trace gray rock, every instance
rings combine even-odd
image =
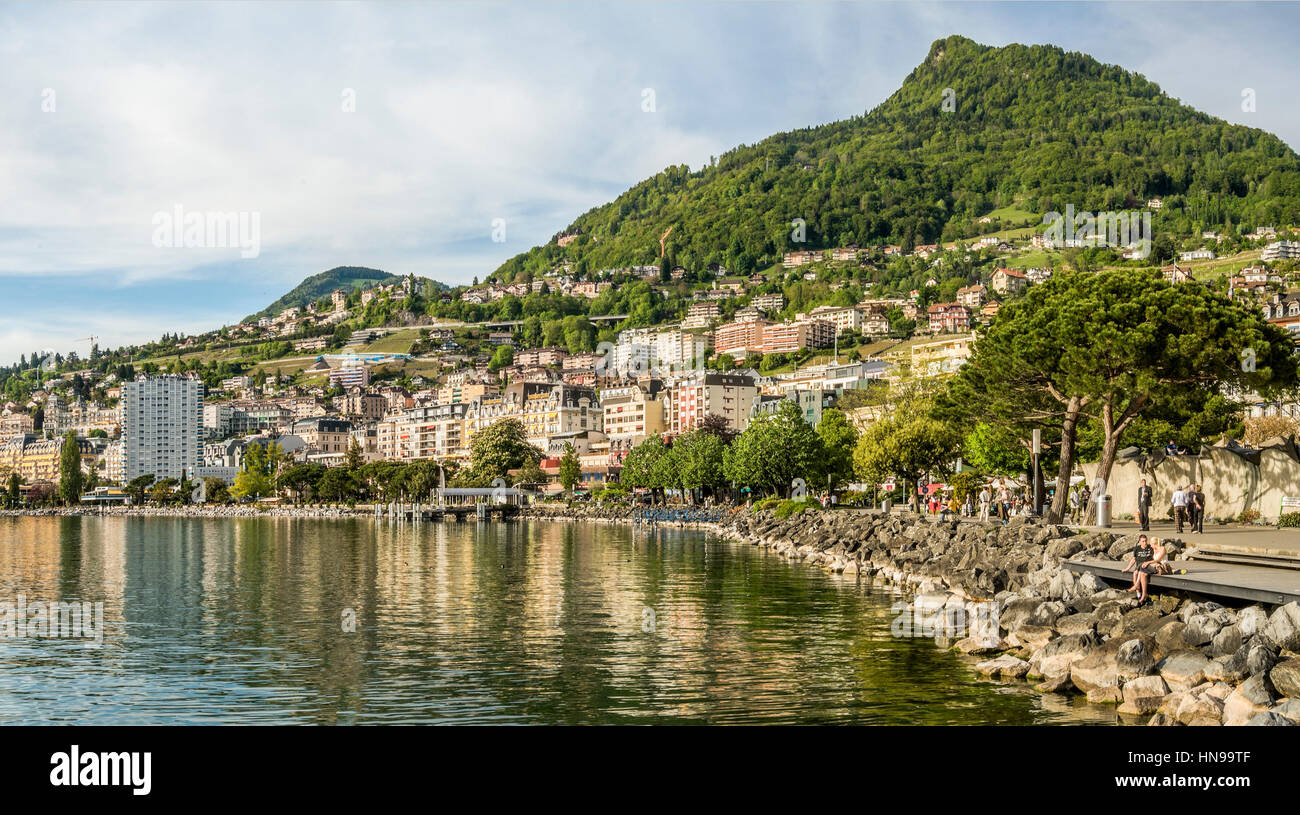
[[[1224,699],[1223,723],[1228,726],[1238,726],[1244,724],[1257,713],[1264,712],[1270,709],[1275,699],[1265,675],[1257,674],[1247,679]]]
[[[1116,654],[1116,664],[1118,675],[1121,680],[1126,680],[1150,674],[1154,669],[1156,661],[1143,641],[1139,639],[1133,639],[1125,642],[1120,646]]]
[[[1167,685],[1160,676],[1143,676],[1126,681],[1122,687],[1122,695],[1123,701],[1118,711],[1124,713],[1133,713],[1138,714],[1154,712],[1159,708],[1168,692]]]
[[[1189,726],[1220,725],[1222,720],[1223,710],[1223,701],[1207,693],[1198,694],[1188,693],[1183,698],[1179,705],[1176,716],[1181,723]]]
[[[1207,644],[1211,642],[1222,626],[1215,618],[1208,614],[1194,614],[1184,620],[1186,625],[1183,635],[1186,646],[1195,647]]]
[[[1283,716],[1273,711],[1265,711],[1256,714],[1244,723],[1247,726],[1294,726],[1294,722]]]
[[[1205,668],[1205,678],[1210,681],[1236,683],[1248,676],[1246,656],[1247,650],[1243,647],[1233,654],[1215,658]]]
[[[1172,690],[1189,690],[1204,681],[1204,671],[1209,661],[1200,651],[1185,650],[1176,652],[1164,658],[1156,668]]]
[[[1010,655],[1003,655],[994,659],[979,663],[974,667],[979,672],[993,677],[1014,678],[1022,677],[1029,671],[1029,663]]]
[[[1283,699],[1271,711],[1288,719],[1295,724],[1300,724],[1300,699]]]
[[[1091,633],[1096,630],[1096,618],[1094,614],[1088,613],[1078,613],[1059,617],[1053,626],[1061,635]]]
[[[1082,693],[1089,693],[1100,688],[1111,687],[1119,688],[1119,677],[1117,659],[1118,644],[1111,648],[1111,642],[1103,646],[1095,649],[1071,665],[1070,671],[1071,681]]]
[[[1246,659],[1246,670],[1249,675],[1258,675],[1268,672],[1277,661],[1277,657],[1271,649],[1259,644],[1244,646],[1247,650]]]
[[[1293,658],[1278,663],[1272,667],[1268,674],[1270,680],[1277,692],[1283,696],[1296,698],[1300,698],[1300,658]]]
[[[1066,607],[1064,603],[1055,600],[1042,603],[1035,609],[1031,613],[1025,622],[1029,625],[1042,626],[1051,626],[1057,618],[1065,614]]]
[[[1293,601],[1276,609],[1260,633],[1269,642],[1284,650],[1295,651],[1300,651],[1300,602]]]
[[[1215,635],[1212,640],[1211,654],[1215,657],[1220,657],[1234,654],[1242,648],[1244,641],[1240,628],[1234,624],[1222,627]]]
[[[1210,601],[1204,602],[1190,602],[1181,609],[1180,614],[1180,618],[1184,623],[1188,623],[1191,617],[1200,614],[1205,614],[1224,607],[1221,604]]]
[[[1248,638],[1260,632],[1267,623],[1268,619],[1267,613],[1260,606],[1249,606],[1239,612],[1237,626],[1243,637]]]
[[[1183,635],[1186,625],[1180,621],[1174,619],[1158,629],[1155,635],[1156,651],[1158,656],[1164,656],[1185,648]]]

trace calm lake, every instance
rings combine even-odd
[[[169,724],[258,723],[344,724],[765,723],[966,724],[1114,723],[1114,710],[980,679],[966,658],[937,649],[932,640],[891,637],[893,593],[855,578],[831,575],[698,531],[548,522],[398,524],[369,520],[105,518],[0,518],[0,603],[78,601],[104,603],[102,643],[76,638],[0,637],[0,723]]]

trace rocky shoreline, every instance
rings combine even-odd
[[[905,512],[884,515],[867,512],[803,510],[782,521],[769,511],[740,509],[721,524],[693,524],[827,571],[873,578],[895,584],[911,594],[915,618],[933,620],[936,644],[970,654],[979,673],[1004,681],[1028,681],[1041,693],[1080,693],[1093,703],[1118,705],[1117,712],[1152,725],[1300,725],[1300,602],[1269,608],[1258,605],[1235,607],[1173,593],[1152,593],[1151,603],[1138,608],[1135,596],[1092,575],[1069,570],[1070,557],[1125,561],[1136,538],[1013,519],[1009,524],[944,521]],[[626,506],[540,505],[527,508],[522,518],[632,523],[634,510]],[[996,633],[991,626],[977,636],[948,624],[986,617],[990,606],[996,610]],[[1182,541],[1169,541],[1173,559],[1182,558]]]

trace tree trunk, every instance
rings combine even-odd
[[[1067,400],[1062,429],[1060,457],[1055,492],[1051,509],[1046,519],[1048,523],[1060,523],[1064,520],[1068,499],[1069,484],[1074,461],[1076,430],[1081,410],[1081,399],[1076,396]]]

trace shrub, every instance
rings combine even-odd
[[[1261,514],[1257,511],[1252,509],[1247,509],[1238,514],[1236,519],[1238,523],[1245,524],[1252,524],[1259,520]]]
[[[1285,513],[1280,515],[1277,522],[1277,526],[1281,528],[1285,527],[1289,528],[1300,527],[1300,512],[1294,512],[1290,513]]]
[[[779,519],[783,520],[787,519],[796,513],[808,509],[822,509],[820,502],[809,498],[798,500],[785,500],[780,502],[773,510],[773,514]]]

